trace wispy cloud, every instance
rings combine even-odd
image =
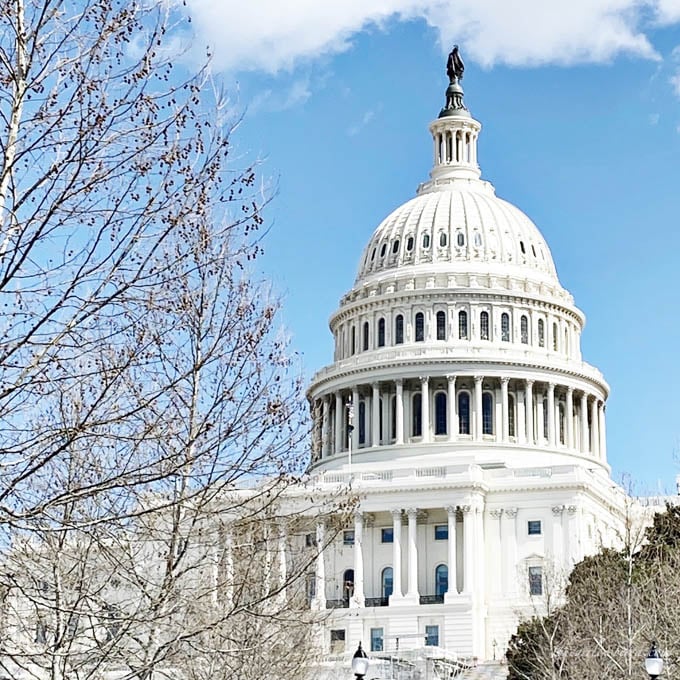
[[[290,109],[305,102],[311,97],[312,93],[309,78],[304,78],[295,81],[289,86],[282,91],[269,88],[260,92],[253,98],[248,107],[250,113],[257,113],[264,110],[275,111],[281,111]]]
[[[217,67],[227,70],[258,70],[270,73],[293,69],[301,63],[349,49],[356,33],[393,21],[421,19],[435,28],[445,49],[455,40],[463,45],[467,56],[481,64],[536,65],[550,63],[564,64],[608,61],[622,53],[649,59],[659,59],[658,55],[648,34],[655,26],[680,24],[680,2],[675,0],[525,0],[521,4],[504,0],[388,0],[344,0],[340,2],[320,2],[316,0],[261,0],[245,3],[240,0],[187,0],[198,40],[212,44]]]
[[[370,109],[364,113],[359,122],[358,122],[347,129],[347,135],[351,137],[355,136],[373,120],[376,114],[376,110]]]

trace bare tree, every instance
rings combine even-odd
[[[278,553],[291,555],[285,570],[274,566],[272,530],[289,530],[311,501],[287,499],[287,490],[304,468],[305,411],[301,383],[276,318],[279,304],[266,285],[250,277],[250,263],[260,252],[259,234],[265,197],[252,167],[234,165],[229,151],[235,121],[204,69],[193,75],[172,66],[169,44],[181,19],[169,3],[122,0],[11,0],[0,5],[0,285],[3,313],[0,337],[0,540],[4,551],[2,660],[9,672],[44,678],[95,678],[115,666],[125,678],[148,678],[163,668],[191,677],[231,677],[227,660],[248,643],[233,632],[266,620],[283,621],[286,608],[301,603],[298,592],[314,556],[299,548],[293,531]],[[249,545],[249,570],[240,582],[233,564],[245,537],[259,534]],[[223,676],[205,671],[217,659],[224,660]]]

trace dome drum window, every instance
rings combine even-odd
[[[436,332],[437,340],[446,340],[446,313],[443,311],[438,311],[436,315]]]
[[[480,340],[490,340],[489,325],[489,313],[486,311],[482,311],[480,314]]]
[[[466,310],[461,310],[458,314],[458,333],[459,339],[463,339],[467,340],[469,336],[468,335],[468,316]]]
[[[378,321],[378,347],[385,347],[385,319],[381,317]]]
[[[430,247],[430,235],[426,232],[423,236],[422,242],[422,246],[425,250],[426,249]]]
[[[395,344],[403,344],[404,340],[404,319],[403,315],[398,314],[395,319]]]
[[[501,340],[504,342],[510,342],[510,325],[509,314],[504,312],[501,316]]]
[[[440,247],[446,247],[447,245],[447,236],[445,232],[441,232],[439,238],[439,243]]]
[[[526,315],[522,315],[520,322],[520,336],[522,344],[528,344],[528,319]]]
[[[424,341],[424,315],[421,311],[415,314],[415,341],[420,342]]]

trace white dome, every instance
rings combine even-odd
[[[400,274],[421,272],[482,273],[509,275],[559,285],[556,271],[548,245],[533,222],[515,206],[495,196],[493,188],[489,183],[478,180],[456,180],[439,187],[431,184],[414,198],[395,210],[381,223],[373,234],[362,256],[356,283],[363,283],[368,279],[379,278],[398,269]]]

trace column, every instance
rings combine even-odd
[[[316,527],[316,544],[318,552],[316,557],[315,574],[315,596],[313,602],[314,606],[321,610],[325,610],[326,606],[325,585],[325,560],[324,556],[325,536],[325,525],[323,521],[319,521]]]
[[[404,443],[404,414],[403,391],[403,380],[399,378],[396,382],[396,412],[395,416],[396,420],[396,444],[400,445]]]
[[[227,527],[224,531],[224,548],[222,557],[224,578],[224,597],[226,606],[229,607],[233,605],[234,594],[235,590],[235,583],[233,545],[234,543],[232,530]]]
[[[581,452],[586,454],[589,450],[589,434],[588,429],[587,406],[587,395],[584,391],[581,396],[580,416],[581,422]]]
[[[287,533],[285,524],[281,522],[278,528],[278,565],[279,587],[284,588],[287,578],[287,565],[286,542]],[[322,550],[323,544],[318,542],[318,534],[317,536],[317,546],[320,546],[318,550]],[[285,597],[285,589],[283,593]]]
[[[448,429],[448,437],[449,441],[454,441],[457,437],[459,426],[458,428],[456,391],[456,377],[452,375],[447,376],[448,382],[447,402],[448,408],[448,421],[447,425]]]
[[[509,379],[506,377],[501,377],[501,394],[502,428],[501,426],[502,440],[504,443],[509,441],[509,421],[508,392],[508,385]]]
[[[363,515],[359,512],[354,515],[354,590],[352,598],[350,598],[350,607],[364,607],[364,586],[363,553],[362,545],[363,543],[363,532],[364,524]]]
[[[479,442],[482,438],[482,386],[483,376],[474,376],[474,394],[473,423],[473,429],[474,439]]]
[[[538,394],[536,402],[536,442],[539,446],[545,444],[544,412],[545,405],[545,399],[542,394]]]
[[[598,403],[597,398],[594,398],[591,403],[591,415],[592,437],[592,453],[594,457],[599,457],[599,426]]]
[[[402,513],[401,509],[391,511],[393,522],[393,557],[392,561],[393,575],[393,592],[389,600],[390,605],[403,598],[402,583],[402,573],[401,569],[402,563],[401,537],[402,531]]]
[[[373,447],[380,445],[380,398],[379,383],[372,383],[372,413],[371,424],[372,428],[371,443]]]
[[[533,388],[534,380],[526,380],[525,399],[525,418],[526,440],[526,444],[533,444],[534,440],[533,409]]]
[[[406,512],[408,517],[408,587],[406,597],[414,603],[419,603],[418,580],[418,564],[417,541],[417,509],[413,508],[409,508]]]
[[[601,403],[599,411],[599,416],[600,452],[600,459],[604,462],[606,462],[606,436],[605,413],[606,407],[604,403]]]
[[[331,432],[330,431],[330,407],[328,395],[324,395],[322,406],[323,410],[322,415],[322,456],[323,458],[327,457],[330,453]]]
[[[472,594],[474,587],[474,565],[475,567],[474,552],[473,529],[474,518],[472,509],[470,505],[466,505],[461,508],[463,513],[464,553],[463,557],[464,561],[464,582],[463,592],[468,595]]]
[[[429,396],[429,377],[421,377],[421,393],[422,415],[422,442],[426,443],[431,440],[430,433]]]
[[[335,441],[334,452],[337,456],[342,450],[342,434],[344,414],[343,411],[343,401],[341,392],[337,392],[335,395]]]
[[[358,387],[355,386],[352,390],[352,400],[349,413],[350,416],[349,421],[352,427],[351,436],[351,451],[356,452],[359,445],[359,433],[358,422],[359,396]]]
[[[575,448],[574,439],[573,401],[573,388],[568,386],[566,396],[566,420],[567,430],[566,434],[567,438],[566,442],[567,448],[571,450]]]
[[[492,554],[498,555],[499,559],[490,564],[492,570],[491,577],[491,592],[497,595],[505,592],[504,585],[504,560],[505,556],[503,550],[503,521],[502,523],[503,512],[503,508],[497,508],[489,511],[487,518],[487,527],[488,533],[486,538],[489,542],[489,546]]]
[[[548,445],[554,448],[556,445],[555,408],[555,400],[554,395],[555,387],[555,383],[549,383],[547,393],[548,424]]]
[[[505,508],[503,513],[501,538],[502,542],[502,549],[501,553],[503,561],[503,591],[511,595],[516,594],[518,589],[518,581],[519,575],[517,571],[517,541],[516,524],[517,508]]]
[[[456,529],[457,507],[453,506],[446,507],[448,519],[448,587],[445,597],[445,602],[447,603],[458,594],[457,589],[457,578]]]
[[[565,510],[565,505],[557,505],[552,507],[553,521],[552,532],[553,544],[551,548],[555,564],[564,564],[564,559],[562,553],[564,542],[562,517]]]

